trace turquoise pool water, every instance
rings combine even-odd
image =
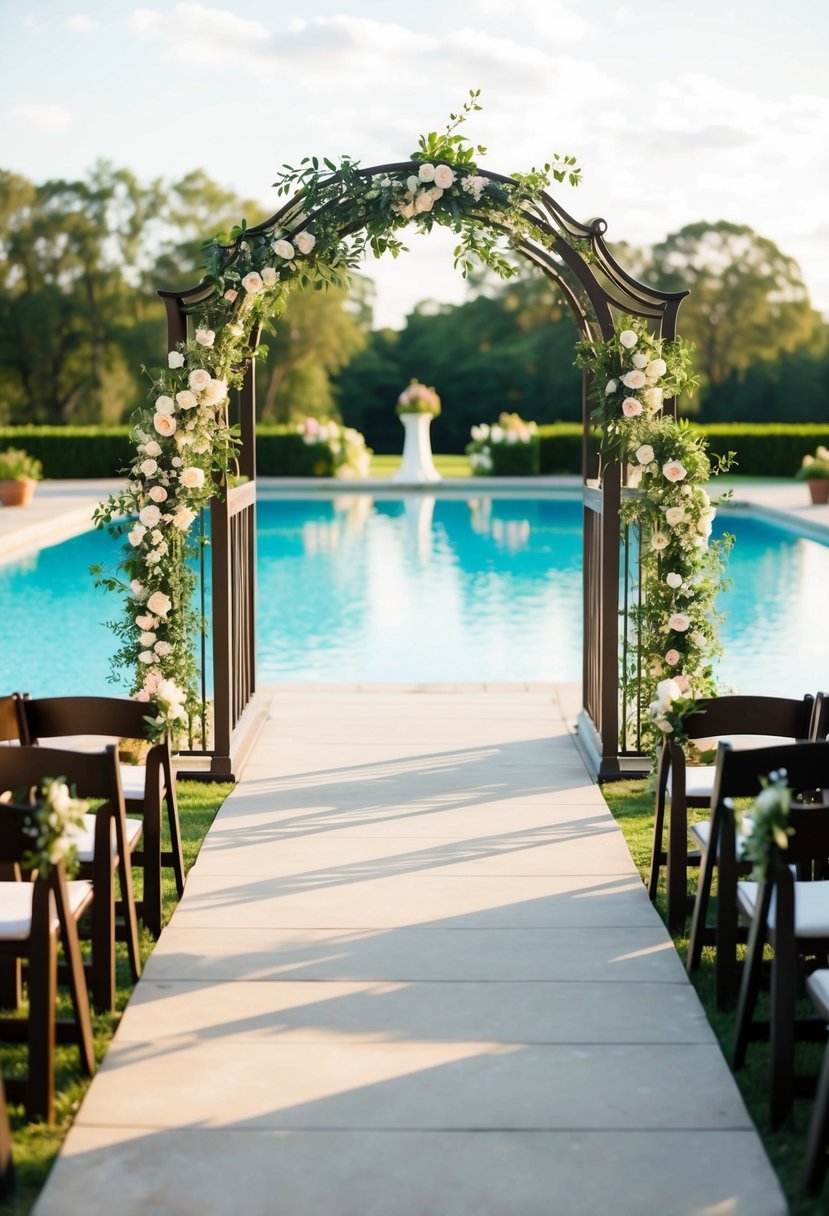
[[[581,675],[581,505],[575,500],[504,497],[436,497],[420,494],[385,499],[349,493],[335,498],[268,499],[259,503],[259,676],[261,682],[532,681],[579,680]],[[825,625],[824,591],[829,584],[829,547],[736,512],[716,522],[737,536],[729,570],[734,586],[720,601],[728,616],[722,633],[727,653],[719,668],[723,682],[746,691],[797,695],[820,686],[829,688],[829,634]],[[104,534],[92,532],[0,568],[0,689],[26,688],[37,696],[78,691],[109,692],[125,687],[106,680],[117,641],[104,623],[119,612],[115,598],[95,589],[87,572],[90,563],[114,564],[118,547]]]

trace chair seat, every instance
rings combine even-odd
[[[795,882],[795,936],[799,938],[829,938],[829,881]],[[737,883],[737,902],[740,912],[749,920],[753,918],[757,902],[759,883],[747,881]],[[773,892],[768,917],[768,928],[773,934],[776,924],[776,892]]]
[[[31,934],[32,902],[34,884],[30,882],[0,882],[0,941],[26,941]],[[82,910],[92,893],[92,883],[85,880],[74,880],[67,883],[69,910],[74,917]],[[52,932],[58,929],[58,920],[52,897]]]
[[[688,765],[685,770],[686,798],[697,798],[710,800],[713,792],[713,785],[716,766],[694,766]],[[668,775],[667,790],[670,796],[672,789],[672,770]]]
[[[143,800],[145,796],[146,776],[146,765],[119,764],[120,776],[124,799]]]
[[[92,863],[94,856],[96,815],[86,813],[83,817],[83,828],[72,828],[68,834],[75,845],[78,860],[82,863]],[[129,817],[125,819],[127,839],[131,849],[135,845],[143,829],[143,821]],[[111,833],[111,847],[114,855],[117,848],[113,829]]]
[[[711,824],[710,820],[702,820],[690,826],[689,831],[691,835],[703,850],[707,850],[710,844]],[[738,831],[736,839],[737,857],[741,861],[745,853],[747,834]],[[746,816],[742,822],[751,824]]]
[[[823,968],[812,973],[807,979],[807,989],[810,996],[821,1015],[829,1022],[829,969]]]

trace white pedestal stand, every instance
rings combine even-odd
[[[433,415],[427,412],[403,413],[400,418],[404,428],[404,445],[401,465],[394,474],[392,479],[395,483],[414,484],[436,483],[442,479],[434,466],[430,440],[430,427]]]

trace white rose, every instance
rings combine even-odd
[[[687,471],[683,465],[677,460],[667,461],[662,467],[663,474],[671,483],[676,483],[684,479],[687,475]]]
[[[217,405],[225,399],[226,395],[226,384],[222,381],[212,380],[201,394],[201,404],[205,406],[210,406]]]
[[[172,415],[175,409],[175,405],[172,399],[168,396],[161,396],[157,398],[155,405],[155,409],[157,413]]]
[[[135,621],[136,625],[143,631],[152,630],[156,624],[155,618],[150,615],[145,614],[136,616]]]
[[[681,574],[674,572],[669,572],[666,576],[666,582],[668,586],[675,590],[681,586],[683,580]]]
[[[441,164],[435,167],[434,176],[434,184],[444,190],[452,186],[455,180],[455,172],[447,165]]]
[[[133,527],[128,534],[128,540],[133,547],[138,547],[142,542],[146,533],[146,529],[138,525]]]
[[[414,203],[401,203],[397,209],[398,213],[404,218],[409,219],[413,217],[415,213]]]
[[[419,167],[418,177],[421,182],[433,182],[435,178],[435,167],[430,163],[424,163]]]
[[[648,363],[648,356],[640,352],[637,352],[632,355],[631,360],[634,368],[641,370],[645,369]]]
[[[263,279],[257,271],[251,271],[241,279],[241,285],[248,295],[254,295],[260,293],[264,287]]]
[[[138,658],[141,663],[148,664],[155,662],[155,656],[150,650],[145,650],[139,654]]]
[[[681,697],[681,691],[678,685],[674,679],[669,678],[658,683],[656,687],[656,694],[659,701],[671,703],[675,700]]]
[[[150,529],[155,528],[159,522],[161,517],[161,513],[157,505],[148,505],[141,509],[138,517],[141,524]]]
[[[653,461],[655,455],[653,447],[648,444],[643,444],[637,449],[635,454],[638,462],[642,465],[647,465]]]
[[[274,286],[278,280],[278,275],[275,268],[270,266],[262,269],[261,276],[264,284],[266,288],[270,288]]]
[[[680,507],[675,506],[667,509],[665,515],[667,523],[671,526],[675,527],[686,519],[686,515],[684,509]]]
[[[703,649],[707,644],[707,640],[704,634],[700,631],[696,631],[689,635],[692,643],[698,648]]]
[[[406,181],[406,187],[408,192],[413,195],[417,192],[419,185],[419,178],[415,175],[410,175]]]
[[[650,543],[651,550],[655,552],[660,552],[667,548],[670,542],[668,535],[660,531],[656,531],[651,534]]]
[[[620,332],[619,339],[621,345],[627,349],[632,349],[637,343],[638,337],[634,330],[627,329]]]
[[[433,186],[428,192],[433,201],[437,201],[443,197],[444,190],[439,187]]]
[[[163,487],[159,485],[155,485],[149,491],[149,498],[155,503],[162,503],[167,499],[168,495],[167,490]]]
[[[646,374],[649,379],[657,379],[665,375],[667,371],[667,363],[661,358],[657,358],[649,363],[646,369]]]
[[[181,485],[188,489],[199,489],[204,485],[205,479],[204,471],[200,468],[192,466],[181,469],[180,478]]]
[[[607,383],[605,390],[605,395],[609,395],[617,391],[617,383],[615,379],[610,379]]]
[[[141,582],[137,579],[133,579],[130,584],[130,588],[135,599],[139,601],[143,601],[146,595],[146,590]]]
[[[215,340],[215,333],[213,330],[201,329],[197,329],[195,337],[196,342],[201,345],[208,348],[213,347]]]
[[[643,395],[646,403],[652,412],[656,412],[662,408],[663,400],[663,390],[658,387],[647,387]]]
[[[155,643],[154,648],[156,654],[160,657],[165,657],[172,653],[173,647],[169,642],[162,640]]]
[[[190,389],[197,393],[202,391],[210,382],[212,378],[208,370],[200,368],[192,371],[188,377],[188,382]]]
[[[418,213],[431,211],[434,204],[429,191],[421,191],[416,197],[414,201],[415,211]]]
[[[180,506],[172,520],[173,526],[178,530],[183,532],[189,529],[196,517],[197,513],[184,506]]]
[[[145,647],[152,646],[156,641],[156,634],[150,631],[146,631],[141,633],[139,640],[141,645]]]
[[[297,233],[294,239],[294,243],[298,251],[302,254],[306,256],[311,253],[316,243],[316,236],[305,229],[304,231]]]
[[[272,246],[273,251],[277,256],[287,260],[293,258],[295,252],[294,247],[289,240],[283,238],[276,240]]]
[[[143,461],[139,467],[142,474],[148,478],[153,477],[158,471],[158,465],[155,459],[148,459]]]
[[[161,447],[155,440],[151,440],[144,445],[144,451],[146,456],[155,458],[161,455]]]
[[[166,594],[160,591],[156,591],[147,599],[147,609],[156,616],[166,617],[172,606],[172,602]]]
[[[182,390],[176,394],[176,402],[181,410],[187,410],[195,408],[198,404],[198,400],[195,394],[189,390]]]
[[[156,431],[163,437],[169,437],[174,434],[177,428],[176,420],[167,414],[155,413],[153,420],[153,424]]]
[[[641,370],[635,369],[626,373],[622,378],[622,382],[625,387],[636,390],[645,386],[646,380],[644,373]]]
[[[682,613],[673,613],[668,620],[668,627],[674,631],[685,632],[690,628],[690,618],[686,615]]]
[[[623,400],[622,405],[622,411],[625,417],[631,418],[641,415],[643,411],[643,406],[635,397],[628,397]]]
[[[184,355],[178,351],[170,351],[168,354],[168,367],[171,369],[177,369],[183,367],[185,362]]]

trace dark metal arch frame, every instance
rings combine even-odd
[[[632,701],[626,673],[632,600],[637,594],[637,542],[626,529],[620,542],[620,507],[623,492],[623,470],[617,462],[600,469],[598,452],[591,432],[587,377],[582,382],[584,569],[583,705],[579,721],[579,739],[599,779],[608,779],[642,769],[637,727],[630,736],[629,723],[640,721],[641,707]],[[211,504],[211,535],[214,707],[210,745],[203,757],[212,776],[234,776],[259,730],[255,654],[255,391],[251,360],[236,405],[241,436],[239,472],[248,479]],[[539,235],[518,234],[513,247],[559,288],[584,338],[607,340],[613,333],[615,313],[644,318],[663,339],[676,337],[678,310],[688,291],[662,292],[636,280],[618,263],[605,242],[606,220],[599,218],[580,223],[546,191],[525,212]],[[214,296],[215,287],[207,280],[181,292],[159,291],[167,312],[169,349],[187,339],[190,320]],[[300,220],[302,201],[296,195],[267,220],[248,230],[247,235],[263,235],[289,226],[294,232],[311,226],[318,214],[338,205],[335,199]],[[418,171],[418,162],[404,161],[357,169],[362,178]],[[510,228],[484,211],[475,219],[512,237]],[[479,169],[485,179],[508,186],[518,185],[511,177]],[[357,231],[365,225],[351,216],[341,227],[341,237]],[[232,264],[237,248],[229,245],[224,252],[224,265]],[[259,344],[258,331],[251,336],[251,350]]]

